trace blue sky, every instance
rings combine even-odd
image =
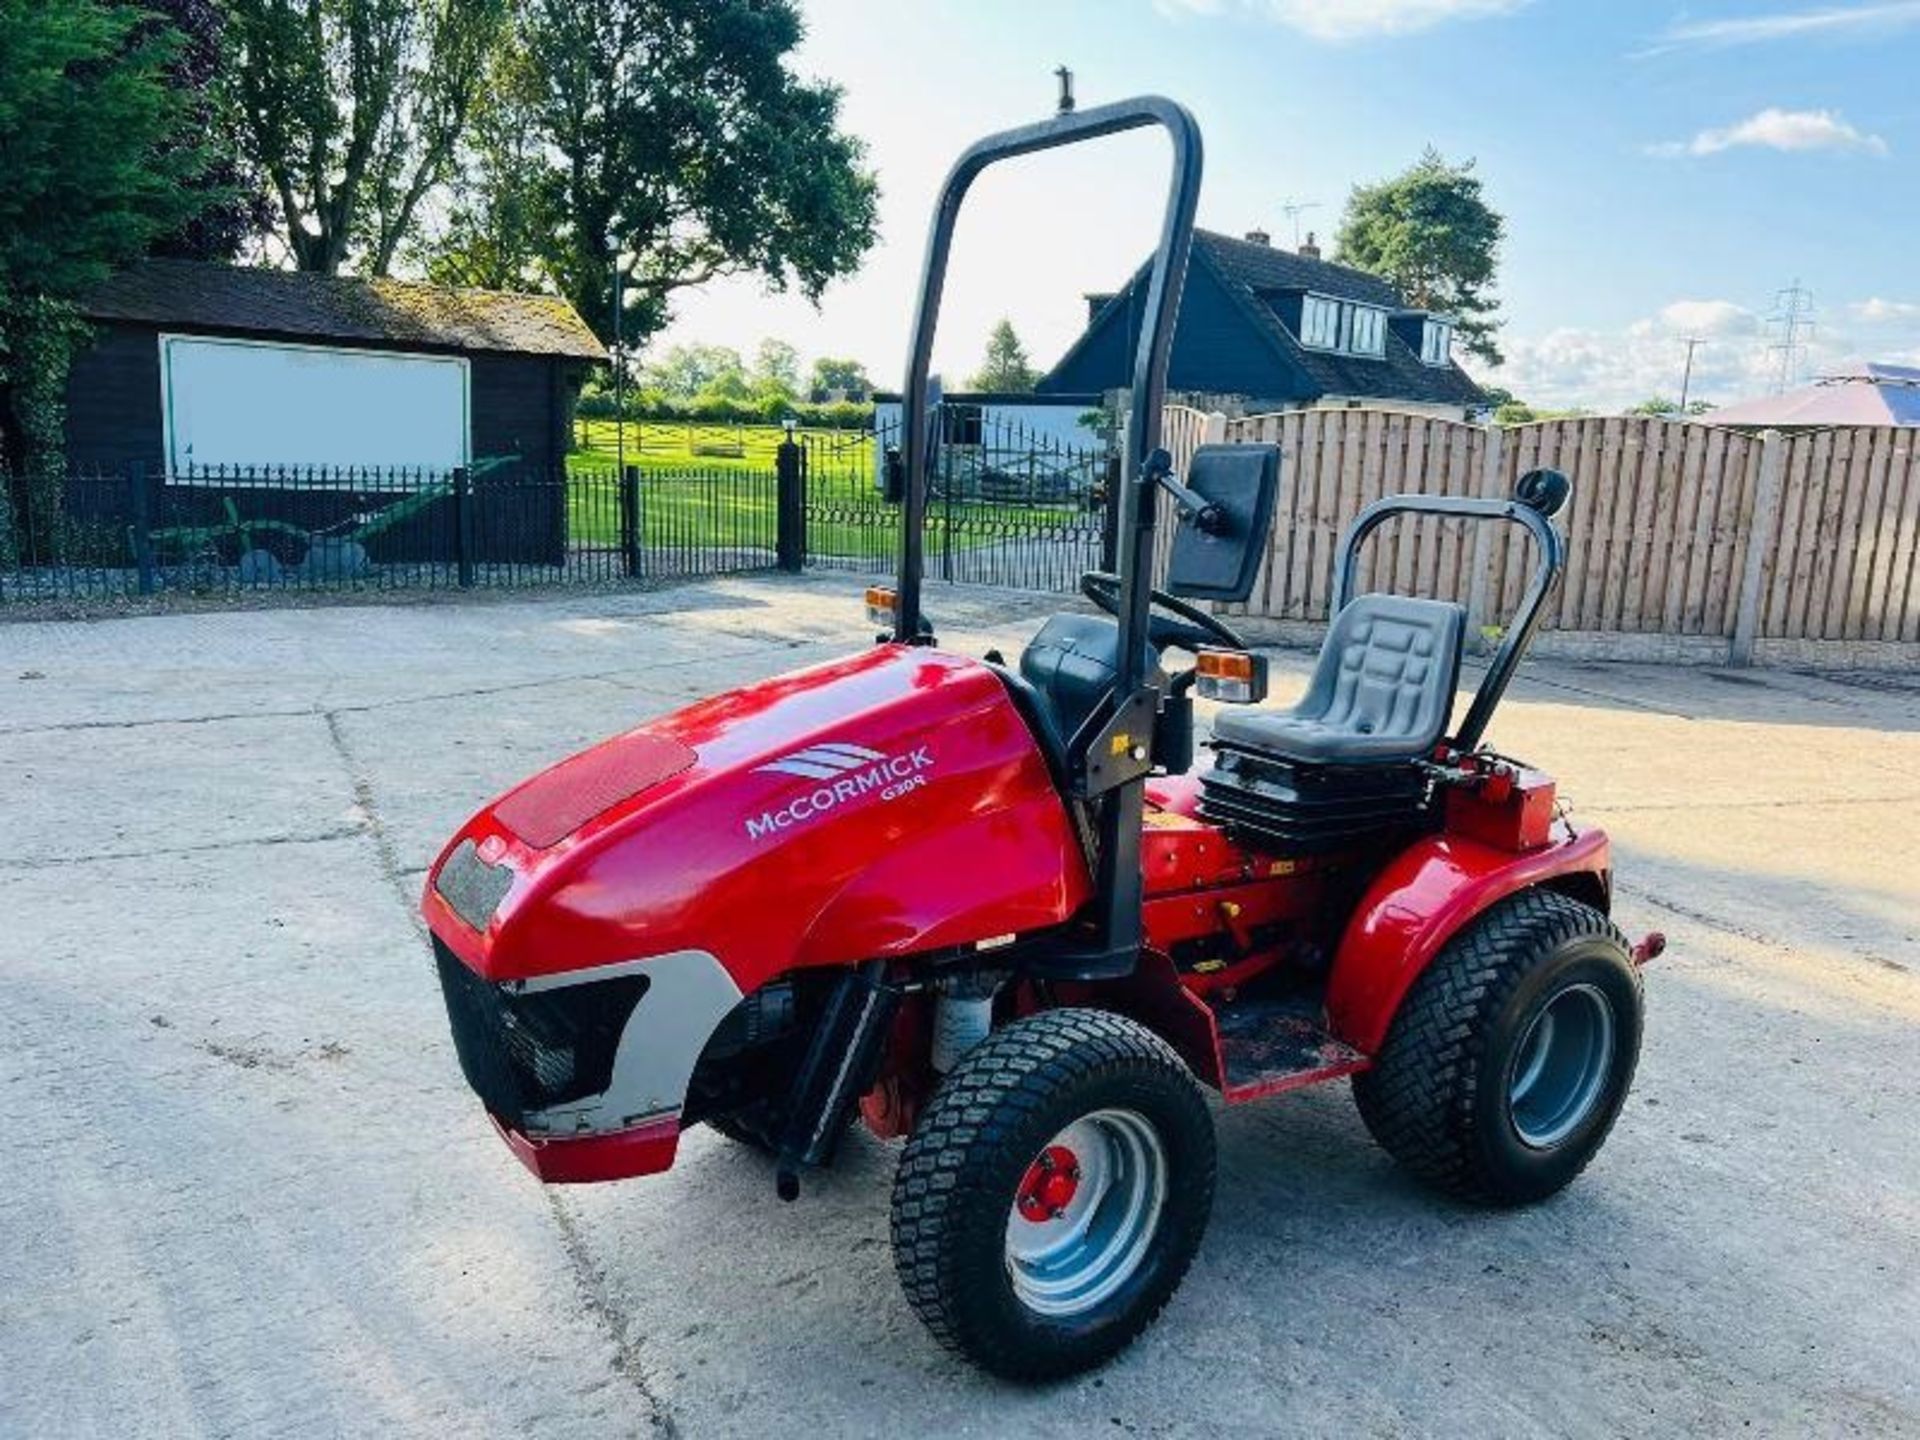
[[[1290,245],[1287,199],[1320,202],[1299,223],[1329,235],[1351,185],[1403,169],[1428,144],[1476,164],[1510,229],[1500,277],[1509,365],[1481,376],[1540,403],[1616,406],[1678,387],[1683,333],[1707,338],[1696,359],[1695,394],[1723,401],[1765,391],[1775,364],[1764,319],[1780,289],[1798,278],[1813,294],[1818,324],[1801,369],[1813,374],[1855,358],[1920,362],[1920,84],[1920,0],[1809,4],[1724,0],[1689,4],[1498,0],[808,0],[809,33],[798,67],[843,85],[847,125],[867,139],[883,189],[881,241],[858,276],[833,286],[818,309],[735,280],[683,299],[675,325],[657,344],[697,339],[750,348],[766,334],[792,341],[805,355],[854,353],[886,384],[897,384],[928,210],[946,164],[975,135],[1048,113],[1057,63],[1074,67],[1083,104],[1152,89],[1185,102],[1200,118],[1208,150],[1200,223],[1235,234],[1259,225]],[[996,317],[1010,315],[1040,364],[1057,358],[1082,322],[1081,292],[1113,287],[1148,249],[1166,170],[1162,142],[1140,134],[987,176],[963,222],[937,359],[949,375],[964,376]]]

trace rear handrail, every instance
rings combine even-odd
[[[1343,534],[1335,562],[1331,615],[1337,615],[1355,596],[1360,545],[1385,521],[1403,513],[1429,514],[1476,520],[1496,520],[1518,524],[1532,536],[1538,550],[1531,580],[1452,744],[1468,753],[1477,747],[1544,615],[1545,605],[1565,568],[1565,541],[1550,521],[1549,512],[1524,501],[1408,494],[1388,496],[1365,507]],[[1555,499],[1563,504],[1564,490]]]

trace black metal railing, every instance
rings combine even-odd
[[[810,565],[880,575],[896,568],[901,514],[884,492],[889,434],[884,431],[808,434],[737,457],[699,457],[685,464],[643,459],[623,468],[578,455],[565,470],[547,471],[512,460],[479,460],[464,468],[211,467],[167,470],[157,465],[29,480],[0,478],[0,603],[109,599],[165,593],[478,588],[664,580]],[[1084,570],[1101,568],[1113,460],[1098,437],[1085,444],[965,411],[944,419],[924,528],[927,578],[1069,593]]]
[[[767,471],[702,466],[539,471],[516,462],[481,462],[454,470],[230,467],[164,472],[136,465],[120,473],[83,473],[8,483],[0,527],[0,602],[102,599],[167,592],[212,593],[264,590],[413,589],[497,587],[674,579],[772,567],[776,552],[776,477]]]
[[[927,578],[959,583],[989,584],[1064,593],[1074,591],[1084,570],[1102,568],[1113,467],[1111,446],[1094,433],[1083,444],[1030,425],[979,415],[977,406],[945,407],[939,419],[941,439],[931,467],[923,543]],[[897,439],[897,427],[871,435],[866,450],[857,452],[845,436],[807,438],[806,555],[810,565],[880,574],[895,569],[900,538],[900,508],[885,499],[886,454]]]

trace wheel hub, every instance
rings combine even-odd
[[[1565,1140],[1587,1119],[1605,1095],[1616,1047],[1613,1007],[1595,985],[1571,985],[1554,996],[1534,1019],[1516,1049],[1509,1089],[1509,1109],[1515,1133],[1530,1148],[1547,1149]]]
[[[1030,1309],[1043,1315],[1079,1315],[1105,1302],[1139,1270],[1151,1248],[1167,1198],[1170,1166],[1165,1147],[1154,1125],[1136,1110],[1110,1109],[1087,1114],[1053,1137],[1027,1168],[1015,1189],[1005,1236],[1005,1260],[1016,1296]]]
[[[1046,1148],[1025,1173],[1017,1193],[1017,1207],[1021,1217],[1032,1223],[1042,1223],[1063,1215],[1078,1190],[1082,1174],[1077,1156],[1066,1145],[1054,1144]]]

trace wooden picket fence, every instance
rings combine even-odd
[[[1573,480],[1573,498],[1559,520],[1568,538],[1569,567],[1544,623],[1569,647],[1596,654],[1752,659],[1830,658],[1911,664],[1920,634],[1920,450],[1914,431],[1887,426],[1762,436],[1703,424],[1641,417],[1559,420],[1505,429],[1376,409],[1310,410],[1233,419],[1172,407],[1163,439],[1181,465],[1201,442],[1278,442],[1285,456],[1276,519],[1255,591],[1239,613],[1286,623],[1325,621],[1337,536],[1367,502],[1397,491],[1504,498],[1526,470],[1549,465]],[[1388,523],[1370,542],[1361,567],[1365,586],[1457,600],[1468,607],[1473,629],[1500,624],[1517,603],[1529,572],[1528,538],[1515,527],[1411,516]],[[1849,642],[1845,657],[1833,646],[1805,642]]]

